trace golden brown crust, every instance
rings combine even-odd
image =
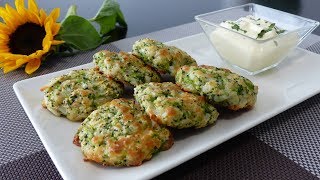
[[[75,144],[75,145],[80,147],[81,146],[79,138],[80,137],[76,134],[73,139],[73,144]]]
[[[161,123],[160,118],[159,120],[155,114],[150,114],[149,116],[151,120],[152,120],[159,124]]]
[[[169,139],[165,142],[167,143],[163,144],[163,147],[162,145],[161,150],[165,151],[169,149],[173,146],[174,142],[174,139],[172,134],[170,131],[170,134]]]
[[[237,105],[232,105],[227,107],[230,111],[231,110],[236,111],[240,109],[243,109]]]
[[[166,82],[162,83],[148,83],[141,85],[137,86],[134,90],[134,96],[135,98],[145,110],[152,120],[160,124],[179,129],[184,128],[188,128],[192,127],[199,128],[204,127],[211,124],[217,119],[218,113],[213,106],[206,102],[204,97],[185,92],[179,88],[179,86],[170,82]]]
[[[191,66],[185,65],[181,67],[182,70],[187,71],[191,68],[189,67]],[[202,64],[201,66],[203,66]]]
[[[48,88],[50,86],[44,86],[40,88],[41,93],[42,92]]]
[[[145,64],[142,60],[135,56],[127,52],[121,51],[117,53],[105,50],[98,52],[94,55],[94,64],[99,68],[101,72],[114,79],[121,82],[126,85],[133,86],[153,81],[157,82],[161,81],[159,73]]]
[[[212,69],[213,67],[214,66],[205,65],[201,65],[198,67],[201,67],[207,69]],[[230,73],[232,72],[228,69],[224,68],[219,68],[219,69],[229,73]],[[190,68],[190,66],[188,66],[189,68],[185,70],[189,70]]]
[[[227,108],[231,110],[236,111],[243,109],[250,109],[255,103],[257,98],[258,88],[257,86],[253,84],[250,80],[242,76],[232,72],[228,69],[205,65],[198,66],[183,66],[177,73],[175,79],[178,86],[185,91],[205,96],[209,102],[215,105]]]
[[[171,147],[173,141],[169,130],[160,126],[154,122],[144,113],[139,105],[132,100],[120,98],[121,99],[116,99],[101,106],[88,117],[81,125],[77,134],[79,137],[75,136],[74,140],[76,145],[80,141],[83,154],[86,161],[88,160],[107,166],[137,166],[142,164],[146,160],[151,159],[153,155],[161,150],[163,145],[167,148]]]
[[[42,107],[47,108],[46,104],[44,100],[42,100],[41,103]]]
[[[58,116],[64,115],[63,116],[72,121],[81,121],[86,118],[89,114],[99,106],[109,101],[122,95],[123,91],[123,85],[116,82],[102,74],[96,69],[92,68],[90,69],[80,69],[71,71],[68,73],[55,78],[51,80],[45,87],[41,88],[44,92],[44,99],[42,102],[42,106],[46,108],[55,115]]]
[[[146,39],[141,39],[139,40],[134,43],[132,53],[136,55],[136,56],[140,58],[148,64],[154,67],[158,72],[162,74],[167,73],[174,75],[179,68],[184,65],[197,65],[196,61],[189,55],[184,51],[178,48],[173,46],[169,46],[162,43],[153,39],[145,38]]]

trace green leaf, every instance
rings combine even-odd
[[[62,23],[66,20],[64,19],[68,19],[66,18],[72,15],[77,15],[77,6],[75,5],[71,5],[68,10],[65,17],[62,21],[61,23]]]
[[[66,16],[67,17],[73,15],[77,15],[77,6],[75,5],[71,5],[68,10]]]
[[[127,24],[125,20],[124,16],[121,10],[119,9],[118,13],[116,14],[118,14],[117,18],[117,22],[121,25],[125,27],[127,27]]]
[[[103,36],[104,38],[105,36],[110,37],[103,43],[107,43],[112,42],[117,40],[122,39],[126,37],[127,30],[128,29],[121,26],[116,26],[116,28],[112,30]]]
[[[97,47],[102,44],[105,40],[102,40],[102,39],[99,34],[91,23],[87,20],[81,17],[73,15],[70,15],[65,19],[61,25],[61,28],[58,35],[58,38],[62,40],[67,44],[78,50],[82,50],[82,51],[96,48]]]
[[[103,36],[102,39],[102,43],[100,44],[104,44],[107,43],[111,36]]]
[[[125,27],[127,27],[124,17],[120,9],[120,7],[118,3],[114,0],[105,0],[102,5],[97,14],[96,14],[94,18],[90,19],[90,21],[93,21],[99,24],[100,26],[100,34],[103,35],[104,35],[115,28],[117,23]]]
[[[100,34],[105,34],[109,32],[115,28],[116,24],[116,16],[115,14],[111,16],[106,16],[106,17],[95,20],[99,25],[100,23]]]

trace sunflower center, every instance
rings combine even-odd
[[[39,26],[38,24],[32,23],[25,23],[17,28],[14,33],[13,32],[10,36],[9,44],[8,45],[12,54],[18,54],[29,55],[37,51],[42,49],[42,42],[46,34],[44,27]]]

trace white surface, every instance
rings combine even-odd
[[[115,168],[109,167],[104,167],[88,162],[83,161],[80,149],[72,143],[73,137],[80,123],[72,122],[62,117],[57,117],[52,114],[41,106],[42,94],[39,89],[49,81],[53,77],[69,72],[71,69],[61,71],[21,81],[14,84],[14,89],[25,111],[33,125],[54,163],[64,179],[141,179],[148,179],[160,174],[172,168],[245,131],[316,94],[320,92],[320,84],[318,78],[320,75],[320,56],[316,54],[298,48],[282,63],[278,67],[255,76],[246,76],[259,86],[258,99],[255,108],[249,111],[226,116],[221,116],[218,120],[216,125],[198,130],[189,130],[175,136],[175,143],[172,148],[167,151],[161,152],[149,161],[138,167]],[[223,64],[223,63],[214,52],[209,42],[203,33],[195,35],[167,43],[174,45],[186,51],[197,60],[199,64],[215,65],[219,67],[224,66],[229,68],[236,72],[237,71]],[[92,64],[88,64],[73,68],[76,69],[92,67]]]

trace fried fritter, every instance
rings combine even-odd
[[[196,61],[189,55],[185,52],[182,50],[178,48],[173,46],[169,46],[155,40],[149,39],[150,38],[146,38],[137,41],[134,43],[132,53],[141,59],[146,63],[151,66],[155,68],[158,72],[163,73],[168,73],[173,76],[174,76],[179,68],[184,65],[197,65]]]
[[[81,146],[81,149],[85,159],[91,161],[107,166],[134,166],[141,165],[143,161],[151,159],[154,154],[160,151],[169,149],[173,144],[173,139],[171,133],[167,128],[159,126],[159,125],[151,120],[134,100],[122,99],[116,99],[103,105],[93,112],[85,119],[74,138],[74,143]]]
[[[183,128],[195,127],[196,128],[201,128],[214,123],[216,120],[219,114],[214,107],[210,104],[206,102],[204,97],[185,92],[180,89],[177,85],[170,82],[163,83],[148,83],[138,86],[134,88],[134,96],[137,101],[151,118],[160,124],[180,129]]]
[[[178,85],[184,90],[193,93],[205,96],[209,99],[209,101],[220,106],[225,107],[231,110],[249,109],[253,107],[257,99],[258,87],[256,86],[248,79],[235,73],[233,73],[227,69],[210,66],[183,66],[177,73],[175,77],[177,85]]]
[[[50,81],[50,83],[41,89],[44,93],[44,100],[42,101],[42,105],[55,115],[58,116],[63,115],[67,118],[72,121],[80,121],[84,119],[93,111],[99,106],[105,103],[121,96],[124,90],[123,85],[116,82],[102,74],[98,71],[94,69],[84,69],[80,70],[74,70],[67,74],[55,78]]]
[[[134,86],[145,83],[150,82],[160,82],[160,75],[154,70],[149,66],[146,65],[143,61],[132,55],[128,53],[124,52],[117,53],[104,50],[96,53],[93,57],[94,61],[93,61],[96,66],[104,73],[109,77],[126,84],[130,84]]]

